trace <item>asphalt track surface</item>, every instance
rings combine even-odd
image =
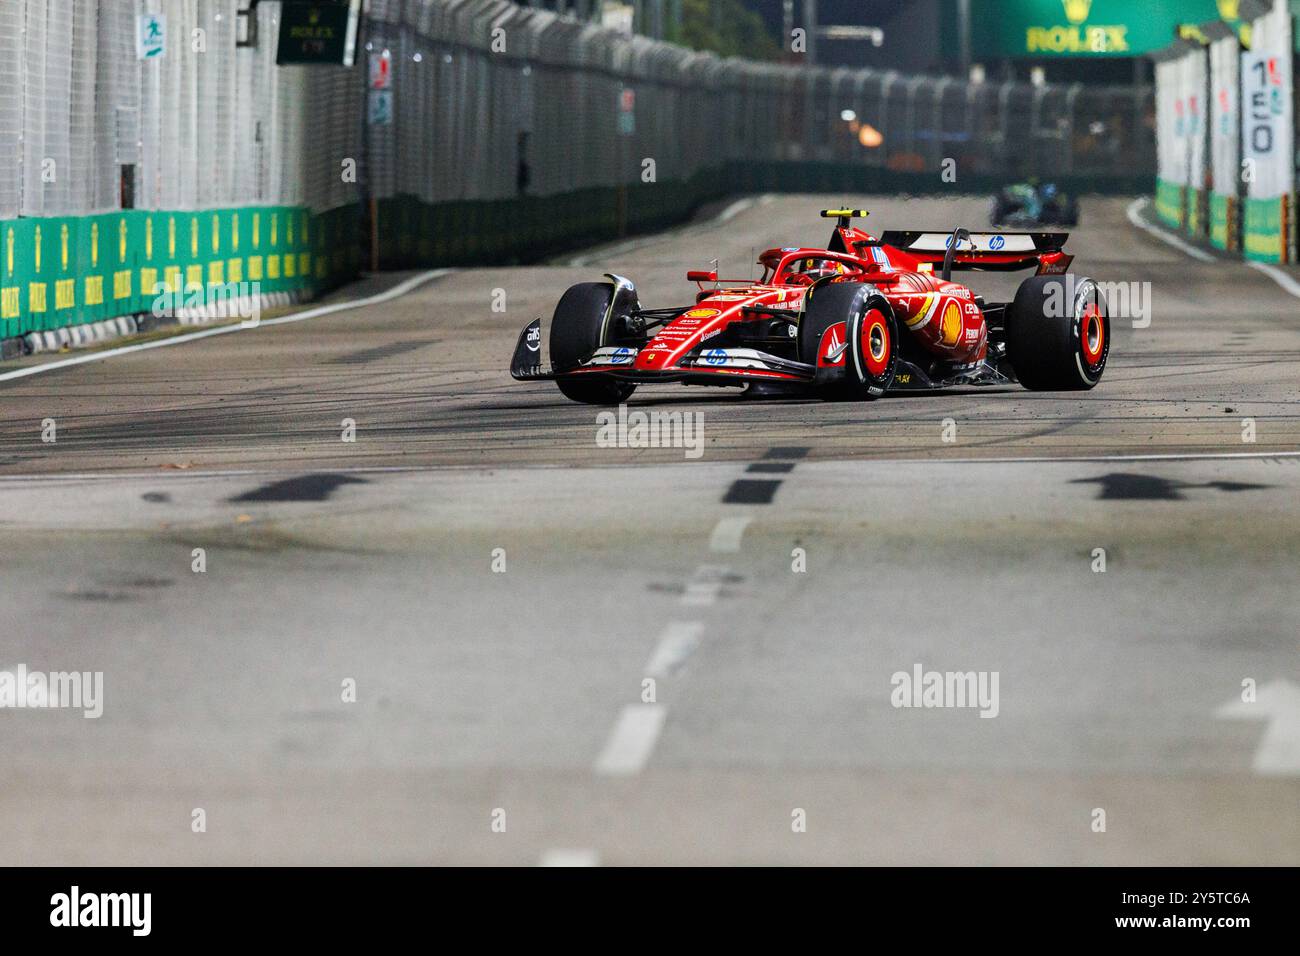
[[[1123,200],[1088,200],[1069,244],[1079,271],[1107,281],[1150,282],[1151,325],[1116,321],[1109,370],[1094,392],[1059,395],[972,388],[858,404],[748,399],[736,391],[643,386],[631,408],[702,413],[704,450],[598,448],[596,410],[567,402],[550,383],[514,384],[505,371],[519,328],[549,311],[565,287],[612,270],[634,278],[648,307],[686,302],[685,272],[718,257],[724,275],[742,274],[766,246],[824,243],[829,228],[815,213],[845,196],[748,199],[716,219],[533,267],[456,271],[383,305],[143,351],[0,383],[0,571],[4,582],[0,669],[103,671],[104,716],[90,721],[71,709],[1,710],[0,863],[942,863],[1295,864],[1300,861],[1300,411],[1300,300],[1240,262],[1198,262],[1131,226]],[[893,707],[892,674],[922,670],[998,673],[998,710]],[[862,198],[872,228],[983,226],[986,202]],[[975,275],[971,283],[990,300],[1011,296],[1016,277]],[[42,420],[55,419],[57,441],[41,442]],[[1255,703],[1241,702],[1243,680],[1259,687]],[[192,572],[194,548],[205,549],[206,572]]]

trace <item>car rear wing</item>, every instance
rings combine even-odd
[[[979,232],[960,239],[952,257],[953,269],[1013,271],[1035,267],[1041,272],[1064,272],[1073,258],[1062,250],[1069,233],[1061,232]],[[893,247],[923,262],[943,263],[953,236],[948,233],[914,230],[884,232],[879,243]]]

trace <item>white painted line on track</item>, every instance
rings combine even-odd
[[[182,344],[213,336],[245,331],[254,331],[259,328],[294,323],[342,311],[383,303],[399,297],[421,285],[455,271],[451,269],[437,269],[418,274],[381,293],[361,299],[350,300],[312,308],[286,316],[263,320],[252,326],[236,323],[173,336],[167,338],[98,351],[0,373],[0,381],[18,379],[127,354]]]
[[[710,550],[719,553],[735,553],[739,551],[742,537],[752,518],[748,516],[729,516],[719,520],[710,537]]]
[[[1271,278],[1285,291],[1291,295],[1300,298],[1300,283],[1291,276],[1279,269],[1266,263],[1249,260],[1244,263],[1250,267],[1259,271]]]
[[[1136,462],[1153,461],[1198,461],[1291,458],[1300,457],[1300,451],[1281,451],[1275,452],[1194,453],[1173,453],[1089,456],[969,458],[931,459],[903,459],[877,460],[874,464],[917,464],[921,463],[942,464],[1034,464]]]
[[[658,679],[672,676],[685,662],[699,645],[704,626],[702,622],[672,622],[664,630],[646,666],[646,675]]]
[[[1146,197],[1140,197],[1127,207],[1127,217],[1132,224],[1192,257],[1204,262],[1222,261],[1214,256],[1184,241],[1174,234],[1153,225],[1141,217],[1141,212],[1150,201]],[[1270,264],[1249,260],[1243,260],[1245,265],[1262,273],[1271,279],[1288,294],[1300,299],[1300,283],[1292,276]]]
[[[756,200],[752,197],[748,197],[737,200],[725,208],[716,218],[715,223],[722,223],[728,222],[736,216],[747,209],[755,205]]]
[[[581,467],[551,464],[524,464],[488,467],[473,465],[383,466],[347,466],[323,468],[305,461],[300,469],[174,470],[126,471],[110,473],[40,473],[0,475],[0,482],[38,481],[43,483],[88,481],[212,479],[238,477],[283,476],[288,473],[327,471],[332,474],[398,474],[485,473],[512,471],[551,471],[675,467],[676,463],[624,465],[585,465]],[[1196,461],[1300,458],[1300,451],[1287,450],[1270,452],[1210,453],[1185,453],[1044,457],[933,458],[840,459],[811,462],[813,467],[831,464],[858,464],[876,467],[888,465],[1019,464],[1092,463],[1160,461]]]
[[[607,776],[630,776],[639,773],[649,760],[666,719],[666,708],[658,704],[638,704],[625,706],[604,748],[594,763],[594,773]]]
[[[726,566],[705,564],[698,567],[686,584],[681,601],[682,605],[696,607],[712,605],[717,599],[730,569]]]
[[[1277,679],[1258,688],[1256,700],[1250,704],[1237,698],[1218,708],[1215,715],[1221,719],[1254,720],[1266,722],[1266,728],[1258,744],[1251,766],[1257,775],[1268,776],[1300,777],[1300,687],[1285,679]]]
[[[1145,197],[1140,197],[1127,207],[1126,214],[1131,224],[1140,229],[1196,259],[1203,262],[1214,262],[1218,261],[1214,256],[1184,241],[1175,235],[1158,228],[1147,222],[1141,216],[1141,211],[1150,201]]]
[[[599,854],[593,849],[553,848],[542,852],[538,865],[542,867],[594,867],[599,866]]]
[[[666,233],[652,234],[631,239],[606,248],[580,254],[567,260],[566,265],[570,267],[585,267],[612,257],[626,254],[650,243],[662,241],[695,229],[713,227],[727,223],[742,212],[756,205],[772,201],[771,193],[758,196],[743,197],[726,206],[716,217],[700,222],[688,223]]]

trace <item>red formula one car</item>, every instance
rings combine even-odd
[[[530,322],[520,335],[510,370],[517,380],[553,380],[570,400],[612,405],[627,400],[639,382],[664,382],[726,386],[758,383],[762,391],[793,391],[833,398],[873,399],[893,391],[1018,382],[1032,390],[1082,390],[1096,386],[1105,368],[1110,342],[1110,320],[1104,299],[1095,281],[1066,273],[1073,257],[1062,251],[1067,233],[1038,232],[971,233],[961,227],[951,232],[895,231],[876,238],[851,224],[864,210],[823,210],[838,221],[827,248],[774,248],[761,254],[762,280],[719,280],[715,270],[687,273],[701,288],[693,305],[658,309],[643,308],[631,280],[607,273],[606,281],[573,285],[558,302],[549,331],[550,369],[541,367],[541,319]],[[988,303],[966,286],[950,280],[952,270],[1029,270],[1037,273],[1021,283],[1012,303]]]

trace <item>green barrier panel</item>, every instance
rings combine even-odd
[[[1229,247],[1229,208],[1230,204],[1228,196],[1211,192],[1209,199],[1209,241],[1213,247],[1226,251]]]
[[[1268,262],[1280,262],[1283,256],[1282,213],[1283,199],[1246,199],[1243,204],[1243,253],[1247,259]]]
[[[1185,187],[1158,179],[1156,183],[1155,204],[1157,218],[1165,224],[1174,227],[1181,227],[1182,223],[1185,194]]]
[[[204,304],[231,293],[230,284],[241,286],[235,294],[320,290],[343,281],[355,271],[357,258],[350,254],[331,261],[329,235],[344,243],[352,243],[355,229],[330,228],[356,212],[350,206],[316,215],[301,207],[277,206],[195,211],[129,210],[92,216],[25,218],[0,222],[0,337],[10,337],[123,315],[151,312],[174,304],[156,299],[162,289],[182,294],[178,305]],[[325,264],[316,263],[315,256],[324,254]],[[324,230],[313,243],[313,231]]]
[[[1188,189],[1188,208],[1187,231],[1192,238],[1204,238],[1208,228],[1208,220],[1203,211],[1206,207],[1207,195],[1204,190]]]

